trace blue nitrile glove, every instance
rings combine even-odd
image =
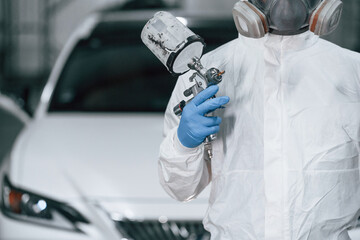
[[[206,114],[215,110],[219,108],[223,105],[228,103],[230,99],[226,96],[222,97],[218,97],[213,99],[207,100],[212,97],[218,92],[219,88],[217,85],[213,85],[202,91],[184,107],[181,118],[177,133],[179,140],[183,146],[190,148],[194,148],[200,145],[204,141],[206,137],[219,131],[219,125],[221,122],[221,118],[217,117],[209,117],[203,116]]]

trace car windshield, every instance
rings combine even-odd
[[[89,39],[80,41],[74,49],[66,63],[56,87],[48,110],[51,112],[71,112],[75,111],[88,112],[164,112],[176,82],[176,78],[172,76],[154,55],[145,46],[140,39],[140,31],[134,31],[135,37],[122,37],[121,40],[109,37],[105,38],[93,37]],[[228,33],[226,38],[215,38],[211,35],[203,36],[209,44],[206,48],[207,51],[211,50],[234,37],[234,32],[231,32],[231,38]]]

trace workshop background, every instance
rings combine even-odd
[[[161,64],[140,41],[140,34],[134,35],[132,28],[140,29],[148,12],[160,9],[180,12],[186,15],[201,15],[200,19],[191,17],[182,19],[209,43],[208,51],[237,36],[231,13],[235,0],[0,0],[0,184],[1,188],[0,209],[0,239],[53,239],[53,235],[61,239],[158,239],[209,239],[209,235],[202,227],[201,220],[207,205],[207,191],[193,203],[181,204],[171,200],[160,187],[157,177],[157,156],[162,132],[163,110],[176,79]],[[337,30],[325,38],[343,47],[360,52],[360,0],[343,0],[344,4],[342,19]],[[93,13],[101,13],[105,20],[98,20],[92,33],[76,40],[76,44],[67,46],[72,52],[68,60],[66,54],[61,57],[59,70],[65,73],[52,75],[53,84],[48,84],[48,94],[43,94],[43,103],[38,112],[40,98],[54,65],[70,36]],[[94,94],[84,103],[70,104],[76,91],[69,88],[77,89],[84,95],[90,89]],[[112,73],[123,73],[123,77],[134,82],[122,90],[113,78]],[[98,68],[103,69],[103,84],[95,79]],[[18,141],[13,149],[13,143],[19,135]],[[114,54],[116,62],[110,59]],[[122,99],[113,95],[123,95]]]

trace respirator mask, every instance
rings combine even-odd
[[[236,26],[240,34],[247,37],[256,38],[262,38],[267,32],[280,35],[295,35],[309,30],[313,32],[317,35],[326,35],[335,30],[339,23],[343,5],[341,0],[242,0],[235,4],[233,11],[233,15]]]

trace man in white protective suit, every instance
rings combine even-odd
[[[191,86],[188,80],[191,72],[180,77],[171,98],[165,115],[164,138],[160,148],[159,170],[160,182],[169,195],[180,201],[188,201],[195,198],[212,181],[208,210],[204,220],[205,228],[210,231],[212,240],[245,240],[249,239],[284,240],[348,240],[348,229],[354,227],[360,214],[360,184],[359,163],[360,141],[360,54],[342,48],[319,38],[335,29],[338,24],[343,3],[339,0],[246,0],[237,3],[234,8],[234,17],[240,36],[201,58],[203,65],[225,70],[223,81],[218,86],[212,86],[203,91],[187,104],[180,119],[173,112],[173,107],[183,99],[183,91]],[[203,140],[212,133],[217,133],[217,138],[213,143],[213,156],[210,162],[204,150]],[[215,109],[215,117],[207,117],[203,115]],[[210,99],[216,93],[219,97]]]

